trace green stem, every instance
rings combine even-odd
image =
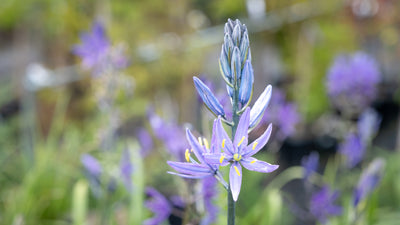
[[[236,82],[236,78],[235,80],[235,84],[233,100],[233,117],[232,136],[232,140],[234,139],[236,132],[238,124],[239,119],[238,110],[238,90]],[[227,224],[230,225],[235,225],[235,203],[236,203],[233,199],[232,193],[231,191],[230,184],[228,190],[227,188],[228,202],[228,213]]]

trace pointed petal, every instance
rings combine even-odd
[[[234,80],[236,76],[237,81],[241,79],[241,67],[240,52],[239,48],[235,46],[233,50],[232,56],[231,59],[231,72]]]
[[[239,99],[242,104],[243,105],[244,105],[248,102],[252,92],[253,91],[254,75],[253,69],[250,61],[248,59],[245,64],[243,69],[243,73],[240,85],[239,94]]]
[[[278,168],[280,166],[278,165],[273,165],[263,161],[255,159],[256,158],[250,157],[248,157],[241,160],[241,164],[247,169],[253,171],[261,172],[264,173],[268,173],[272,172]]]
[[[201,175],[212,174],[212,172],[208,166],[201,164],[190,163],[182,162],[177,162],[167,161],[168,165],[172,167],[175,170],[180,173],[191,175]]]
[[[235,202],[237,200],[240,192],[242,180],[242,170],[241,165],[237,162],[233,163],[232,164],[230,170],[229,176],[230,186],[232,192],[232,196]]]
[[[196,77],[193,77],[195,87],[199,95],[202,99],[205,104],[214,114],[218,116],[219,115],[224,116],[225,114],[224,110],[222,106],[214,95],[211,91],[201,80]]]
[[[269,84],[266,88],[256,101],[251,111],[250,116],[250,128],[251,128],[255,127],[261,118],[264,112],[270,101],[271,97],[272,90],[272,86],[270,85]]]
[[[243,34],[240,46],[240,50],[241,54],[242,64],[244,64],[248,59],[248,51],[250,47],[249,44],[249,40],[247,32],[247,29]]]
[[[173,172],[167,171],[167,173],[174,175],[176,175],[184,178],[193,179],[202,179],[207,177],[212,176],[212,174],[202,175],[201,174],[195,175],[191,175],[181,174]]]
[[[242,148],[248,145],[248,131],[250,115],[250,108],[247,108],[241,116],[238,124],[234,140],[234,147],[238,147],[239,143]],[[234,152],[237,153],[239,152]]]
[[[228,155],[232,156],[234,153],[234,148],[231,139],[230,139],[222,125],[221,119],[217,120],[217,125],[216,127],[218,136],[221,141],[219,144],[222,149]]]
[[[186,131],[186,136],[189,143],[192,148],[192,149],[198,160],[202,163],[204,163],[204,159],[202,155],[204,152],[204,148],[199,144],[197,140],[190,131],[188,128]]]
[[[214,165],[224,166],[228,165],[230,160],[233,160],[233,157],[223,153],[218,153],[214,154],[205,154],[203,155],[206,162],[206,163]]]
[[[262,149],[265,146],[269,139],[271,135],[272,129],[272,124],[269,124],[269,125],[265,132],[258,138],[249,145],[247,147],[244,154],[243,152],[243,156],[245,157],[248,156],[252,156]]]

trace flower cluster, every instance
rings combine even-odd
[[[223,106],[208,86],[197,77],[193,78],[195,87],[200,97],[209,110],[218,118],[214,120],[212,135],[211,146],[206,139],[199,137],[197,140],[193,135],[190,130],[187,130],[186,135],[191,148],[186,150],[185,154],[186,162],[168,162],[169,165],[179,173],[168,172],[186,178],[203,178],[213,176],[217,178],[225,187],[228,191],[231,190],[233,200],[237,201],[240,192],[242,180],[242,166],[249,170],[266,173],[272,172],[278,168],[278,165],[272,165],[266,162],[258,160],[252,156],[261,150],[267,144],[273,127],[269,125],[266,131],[252,143],[248,145],[248,133],[255,127],[262,117],[271,97],[272,88],[269,84],[250,109],[249,105],[253,94],[254,72],[251,63],[251,53],[250,49],[247,29],[245,25],[241,24],[239,20],[233,21],[229,19],[225,26],[225,35],[219,60],[221,73],[226,85],[229,98],[232,105],[232,122],[227,118],[225,110]],[[219,166],[230,165],[229,180],[229,186],[223,179],[219,171]],[[222,122],[232,127],[232,138],[229,137],[223,126]],[[191,152],[196,156],[197,160],[192,157]]]
[[[82,59],[82,64],[85,69],[92,70],[93,75],[99,75],[110,70],[119,69],[123,69],[128,65],[128,61],[125,55],[125,50],[124,46],[120,44],[115,46],[112,46],[106,34],[104,27],[100,22],[95,22],[90,32],[86,32],[81,34],[81,39],[82,43],[80,45],[76,45],[73,49],[73,53],[78,56]]]
[[[350,111],[353,113],[358,113],[365,109],[375,99],[377,92],[377,86],[380,81],[381,77],[377,62],[372,57],[365,53],[361,52],[358,52],[351,56],[347,55],[337,56],[327,75],[327,84],[328,93],[334,104],[343,111]]]

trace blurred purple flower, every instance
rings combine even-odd
[[[309,156],[304,156],[302,159],[301,163],[304,169],[305,169],[304,178],[304,179],[308,179],[310,175],[316,172],[318,168],[319,162],[319,155],[317,152],[313,152],[308,155]]]
[[[279,131],[278,137],[282,140],[289,136],[293,135],[296,129],[296,125],[301,121],[301,117],[297,109],[297,106],[293,103],[287,102],[285,94],[281,89],[275,89],[272,95],[270,104],[267,113],[265,113],[262,119],[261,123],[264,125],[271,123],[278,127]]]
[[[216,220],[219,209],[213,202],[217,196],[217,188],[216,186],[218,183],[216,179],[212,177],[209,177],[202,180],[202,195],[206,214],[202,220],[200,224],[201,225],[206,225],[213,224]]]
[[[357,134],[353,133],[349,133],[345,139],[345,140],[339,147],[339,152],[346,157],[346,161],[348,168],[352,168],[355,166],[363,159],[366,147],[359,136]]]
[[[321,223],[324,224],[327,222],[327,218],[331,216],[340,215],[342,212],[342,207],[335,205],[334,206],[334,201],[339,197],[339,193],[338,191],[332,192],[328,186],[324,186],[321,190],[313,194],[311,198],[310,205],[310,211],[313,216]]]
[[[88,154],[83,154],[81,157],[81,161],[84,167],[88,173],[92,176],[99,178],[102,172],[102,168],[100,164],[97,159],[92,156]]]
[[[167,220],[170,215],[172,211],[172,207],[168,200],[160,193],[155,189],[151,187],[147,187],[149,188],[146,188],[146,193],[150,199],[146,201],[145,202],[144,204],[146,208],[147,208],[154,213],[154,217],[151,218],[144,221],[143,222],[144,225],[157,225],[161,224],[166,220]]]
[[[174,156],[177,160],[182,161],[184,160],[184,155],[186,148],[188,144],[185,140],[185,134],[183,129],[177,125],[173,123],[168,123],[164,121],[151,110],[149,110],[148,115],[149,121],[155,136],[162,141],[163,141],[169,153]]]
[[[138,140],[141,148],[140,154],[143,158],[147,156],[150,153],[154,146],[153,143],[152,138],[148,131],[146,129],[142,128],[138,130],[137,135]]]
[[[376,98],[377,92],[377,86],[381,79],[381,74],[379,70],[378,63],[369,55],[363,52],[358,52],[352,55],[343,55],[336,57],[327,75],[327,82],[326,84],[328,93],[333,103],[342,110],[355,110],[356,112],[360,112],[368,106]]]
[[[355,189],[353,197],[353,202],[354,206],[357,206],[359,202],[366,198],[377,186],[382,178],[383,172],[385,166],[385,162],[383,158],[378,158],[373,160],[367,168],[367,169],[362,172],[361,176],[356,188]]]
[[[363,143],[368,144],[376,133],[378,131],[381,120],[381,119],[377,112],[371,108],[367,108],[361,115],[357,123],[358,133]]]
[[[131,157],[128,149],[125,149],[122,155],[120,162],[120,172],[122,180],[127,190],[130,191],[132,190],[132,180],[133,166],[131,161]]]
[[[80,45],[76,45],[73,49],[73,53],[81,57],[83,66],[87,69],[93,69],[97,66],[103,63],[105,58],[109,51],[111,46],[109,41],[105,33],[103,25],[99,22],[95,22],[89,32],[85,32],[81,34],[81,39],[82,43]]]

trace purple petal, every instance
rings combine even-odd
[[[280,166],[278,165],[273,165],[263,161],[258,160],[252,157],[249,157],[241,160],[241,164],[247,169],[253,171],[265,173],[269,173],[274,171],[275,170]]]
[[[202,179],[207,177],[212,176],[212,174],[202,175],[204,174],[193,175],[181,174],[173,172],[167,171],[168,174],[180,176],[180,177],[190,179]]]
[[[226,154],[233,155],[234,153],[234,148],[230,138],[229,137],[226,132],[222,125],[221,120],[220,118],[218,121],[217,119],[217,124],[216,128],[217,130],[217,134],[219,138],[220,139],[225,140],[225,144],[223,148],[222,144],[222,140],[220,144],[222,148]]]
[[[266,130],[262,135],[246,148],[246,152],[242,155],[245,156],[252,156],[262,149],[265,146],[269,139],[272,131],[272,124],[270,124]]]
[[[174,169],[180,173],[182,173],[192,175],[204,175],[212,173],[209,167],[205,165],[201,164],[188,163],[184,162],[176,162],[168,161],[167,163]]]
[[[234,162],[231,166],[229,176],[230,183],[230,187],[232,192],[232,196],[235,202],[237,200],[240,192],[242,180],[242,170],[241,166],[238,162]]]
[[[241,143],[240,146],[247,146],[248,140],[248,131],[250,115],[250,108],[247,108],[242,115],[239,121],[236,132],[234,140],[234,146],[238,146],[240,142]]]
[[[196,139],[190,131],[188,128],[186,131],[186,136],[189,143],[193,150],[193,151],[197,158],[201,163],[205,163],[205,162],[202,155],[204,150],[204,148],[200,145]]]

